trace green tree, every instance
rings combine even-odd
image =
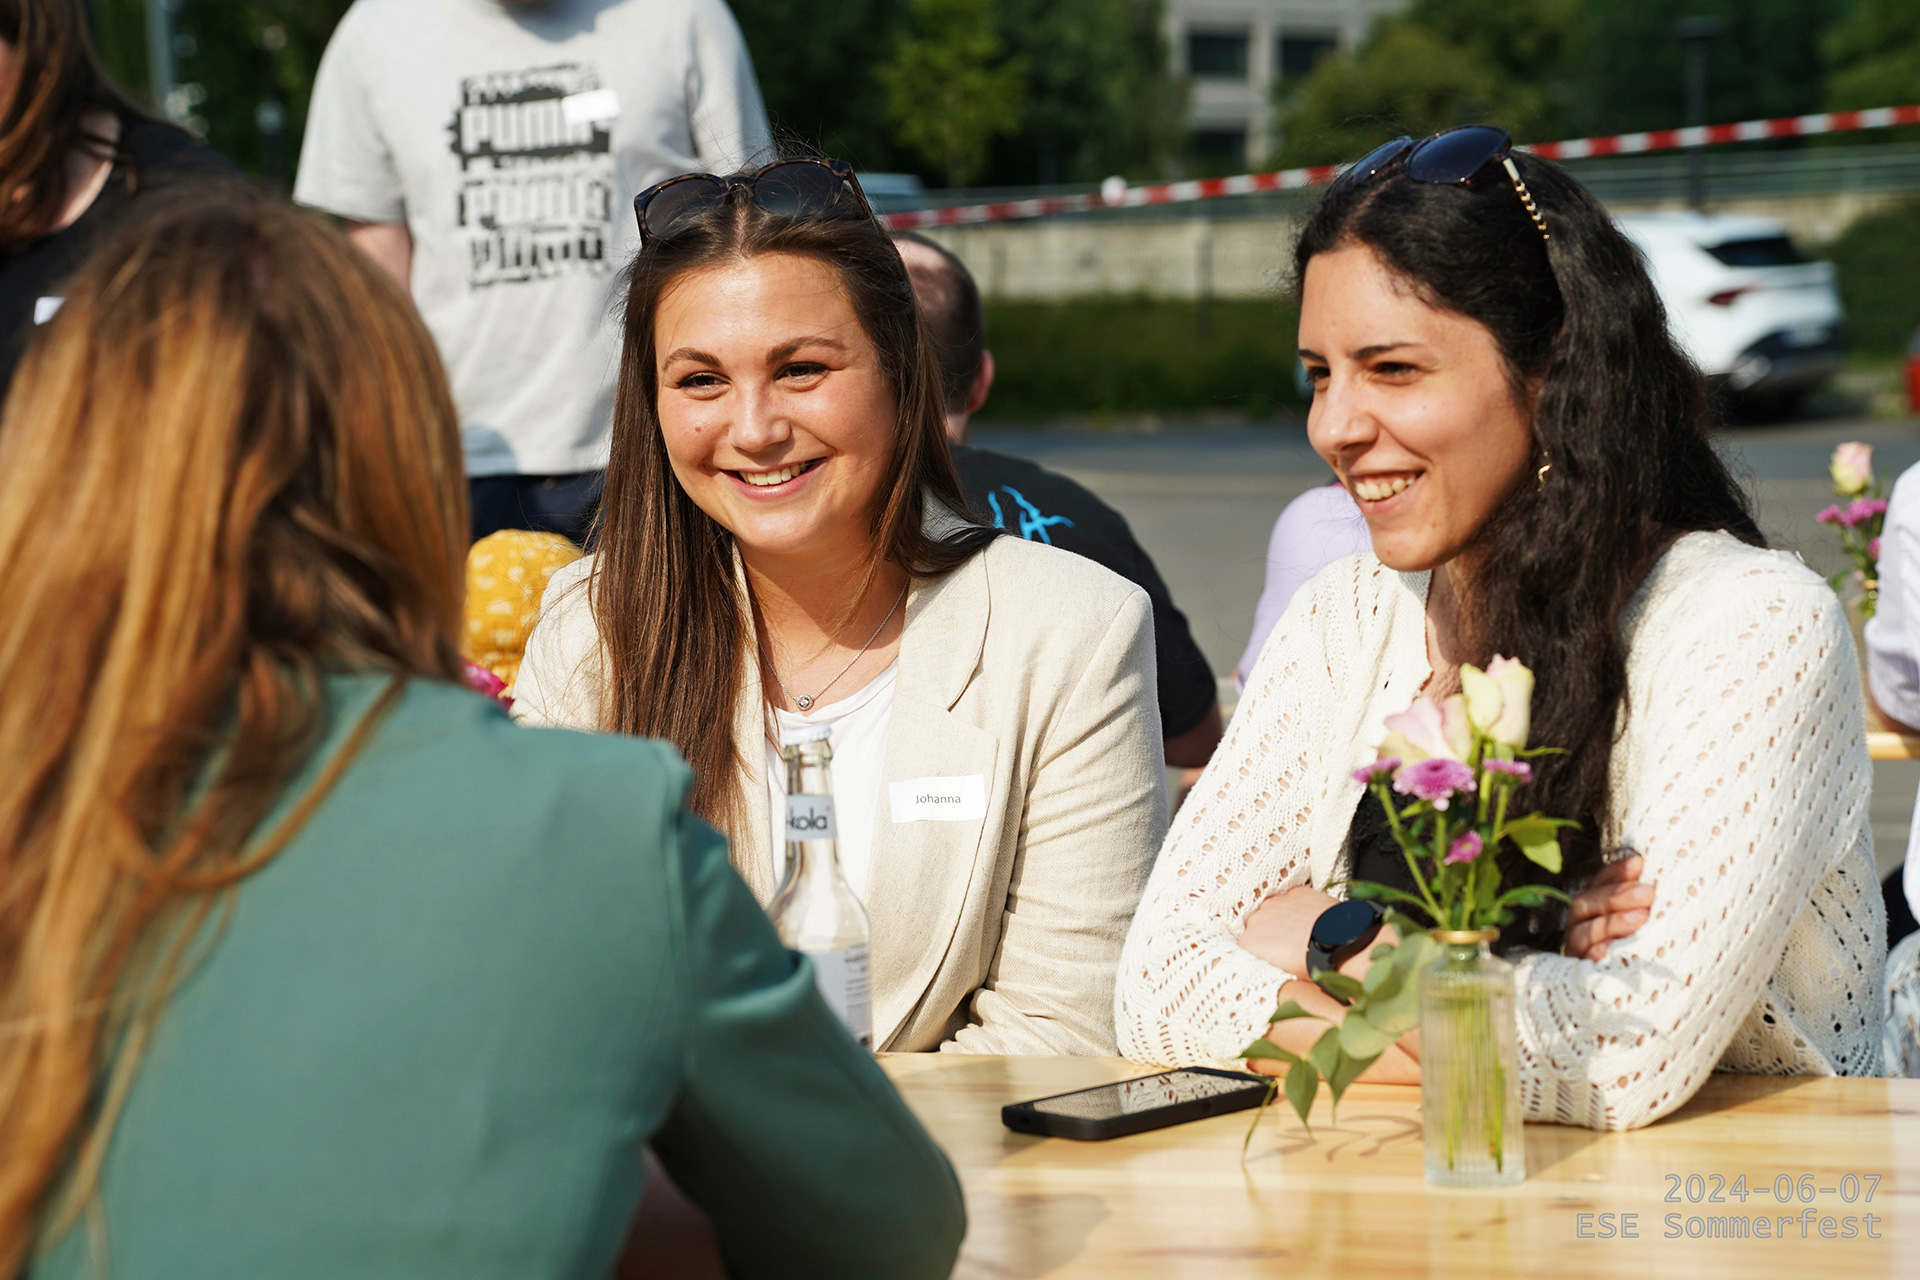
[[[844,159],[865,170],[895,169],[912,162],[895,141],[887,121],[887,93],[877,74],[905,32],[909,10],[897,0],[849,0],[804,4],[789,0],[729,0],[751,54],[776,138],[783,147],[813,149]]]
[[[1832,72],[1828,87],[1828,106],[1838,110],[1909,104],[1920,99],[1920,0],[1860,0],[1848,16],[1828,31],[1823,49]]]
[[[1096,181],[1110,174],[1152,178],[1162,176],[1184,137],[1185,88],[1171,73],[1158,0],[1000,0],[999,25],[1011,54],[1027,68],[1024,127],[995,146],[988,172],[1002,183]]]
[[[1587,0],[1582,28],[1572,50],[1574,100],[1582,105],[1573,126],[1581,133],[1608,133],[1669,127],[1685,122],[1684,53],[1676,31],[1681,16],[1719,17],[1722,32],[1710,47],[1708,62],[1708,122],[1723,122],[1803,113],[1821,109],[1827,92],[1822,37],[1850,9],[1855,0],[1681,0]]]
[[[1382,19],[1356,51],[1327,58],[1281,108],[1279,123],[1282,143],[1277,162],[1287,166],[1333,163],[1354,159],[1380,143],[1403,133],[1417,137],[1454,125],[1483,120],[1506,127],[1518,137],[1532,137],[1546,110],[1546,96],[1536,84],[1503,73],[1482,52],[1449,39],[1409,17]]]
[[[1827,250],[1835,264],[1838,286],[1847,316],[1849,340],[1862,352],[1889,355],[1901,353],[1920,322],[1920,201],[1911,201],[1866,215],[1852,224]]]
[[[223,153],[251,172],[289,183],[297,162],[313,80],[321,54],[351,0],[183,0],[175,14],[175,73],[188,114],[186,122]],[[144,0],[94,0],[95,38],[108,69],[126,89],[164,113],[165,104],[151,102]]]
[[[914,27],[879,73],[887,92],[888,112],[900,140],[929,163],[941,167],[949,187],[963,186],[982,169],[992,138],[1013,133],[1021,126],[1026,67],[1019,59],[1008,59],[991,0],[913,0]]]

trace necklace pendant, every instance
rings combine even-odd
[[[803,712],[809,711],[814,701],[811,696],[802,695],[796,698],[796,703],[799,710]]]

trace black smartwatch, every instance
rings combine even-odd
[[[1385,913],[1375,902],[1361,900],[1349,900],[1334,904],[1322,912],[1312,928],[1306,952],[1308,975],[1318,984],[1324,974],[1338,970],[1341,965],[1367,948],[1378,934]],[[1349,1001],[1333,996],[1344,1005]]]

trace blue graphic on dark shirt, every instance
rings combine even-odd
[[[1048,516],[1043,514],[1016,489],[1003,485],[999,489],[1010,496],[1021,510],[1017,531],[1024,540],[1038,540],[1052,546],[1052,540],[1047,530],[1052,526],[1073,527],[1073,521],[1065,516]],[[993,516],[994,528],[1008,529],[1000,502],[991,489],[986,496]]]

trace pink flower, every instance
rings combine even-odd
[[[1819,522],[1835,525],[1845,524],[1845,514],[1839,505],[1831,505],[1818,513],[1815,519]]]
[[[1885,500],[1874,498],[1857,498],[1849,505],[1841,521],[1850,527],[1859,525],[1884,514],[1888,505]]]
[[[1430,758],[1403,767],[1395,777],[1394,788],[1397,792],[1431,802],[1436,809],[1446,810],[1455,794],[1471,794],[1475,789],[1475,778],[1472,770],[1458,759]]]
[[[1413,763],[1432,758],[1463,761],[1472,746],[1472,733],[1463,699],[1457,694],[1439,704],[1427,697],[1418,698],[1406,711],[1386,718],[1385,725],[1389,732],[1378,748],[1381,757],[1391,756]]]
[[[1370,764],[1354,770],[1352,775],[1356,783],[1364,787],[1370,785],[1385,775],[1389,775],[1401,766],[1401,760],[1393,757],[1380,757]]]
[[[1836,448],[1830,460],[1830,473],[1837,493],[1848,497],[1864,493],[1873,483],[1872,446],[1859,442],[1846,442]]]
[[[1482,769],[1489,773],[1510,776],[1523,783],[1531,780],[1531,765],[1520,761],[1509,761],[1497,758],[1487,758],[1482,761]]]
[[[491,670],[469,660],[462,659],[462,672],[465,683],[474,690],[498,701],[504,706],[511,707],[512,699],[505,696],[506,684]]]
[[[1881,540],[1878,536],[1869,541],[1867,549],[1868,555],[1877,561],[1881,553]]]
[[[1472,862],[1481,854],[1484,848],[1484,841],[1477,832],[1469,831],[1452,842],[1444,859],[1444,863],[1449,865]]]

